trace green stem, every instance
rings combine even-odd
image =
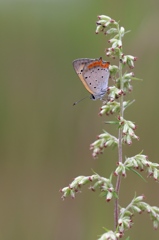
[[[121,162],[123,161],[123,157],[122,142],[122,130],[123,129],[119,128],[118,137],[118,142],[119,140],[118,147],[118,161]],[[118,197],[115,201],[114,214],[114,225],[115,231],[118,225],[119,211],[119,201]],[[119,60],[119,71],[120,85],[120,89],[123,90],[122,71],[122,62],[120,62],[121,55],[122,53],[122,49],[120,49]],[[119,197],[120,186],[121,182],[121,176],[119,175],[118,174],[116,183],[116,187],[115,189],[118,196]],[[120,100],[120,116],[123,117],[123,95],[121,95]],[[121,37],[119,29],[119,25],[118,28],[119,36],[119,40],[122,40]]]

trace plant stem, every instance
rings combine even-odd
[[[117,177],[116,186],[116,188],[115,189],[118,196],[118,197],[115,201],[114,212],[114,226],[115,230],[116,230],[118,223],[119,213],[119,193],[120,189],[121,177],[119,174]],[[119,140],[118,147],[118,161],[121,162],[123,161],[122,143],[122,130],[123,129],[119,128],[118,137],[118,142]],[[120,89],[123,90],[122,71],[122,62],[120,62],[121,55],[122,53],[122,48],[119,55],[119,71],[120,85]],[[123,117],[123,95],[121,95],[120,100],[120,116]],[[120,40],[122,40],[121,38],[121,34],[120,36]]]

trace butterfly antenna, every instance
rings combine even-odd
[[[89,97],[90,96],[87,96],[73,103],[73,107],[74,106],[85,99]]]

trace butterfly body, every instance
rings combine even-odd
[[[96,100],[97,99],[102,99],[106,92],[108,87],[108,81],[110,73],[109,72],[109,64],[111,63],[102,60],[102,58],[96,59],[82,58],[84,59],[78,59],[73,61],[73,66],[76,72],[83,84],[87,90],[87,91],[91,93],[92,99]]]

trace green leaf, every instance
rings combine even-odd
[[[105,121],[106,124],[119,124],[119,121]]]
[[[111,231],[105,227],[102,228],[107,232]]]
[[[143,81],[143,79],[138,78],[134,77],[131,77],[131,80]]]
[[[106,197],[107,195],[107,193],[106,192],[102,192],[98,195],[101,197]]]
[[[109,180],[110,178],[110,182],[112,182],[112,180],[113,174],[111,173]]]
[[[117,199],[119,199],[119,198],[116,192],[113,192],[113,196]]]
[[[138,172],[134,169],[132,168],[127,168],[125,169],[130,170],[137,174],[144,182],[147,182],[143,176]]]
[[[117,147],[118,143],[117,144],[113,144],[112,149],[113,150]]]
[[[126,34],[128,33],[132,31],[130,30],[129,30],[124,33]]]
[[[98,172],[97,174],[92,168],[91,170],[95,175],[99,176]]]
[[[130,101],[132,102],[128,101],[124,108],[124,110],[128,107],[135,102],[135,98],[134,100]]]

